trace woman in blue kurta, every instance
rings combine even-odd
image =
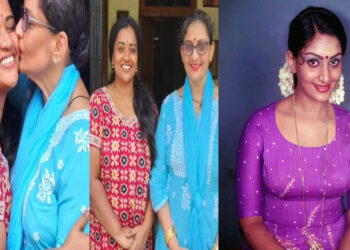
[[[157,226],[155,249],[179,249],[183,248],[194,249],[215,249],[219,246],[217,242],[218,226],[218,100],[217,96],[218,90],[214,86],[208,67],[212,59],[214,50],[214,44],[212,40],[213,26],[209,16],[202,11],[196,11],[184,21],[180,38],[182,60],[187,74],[184,86],[167,96],[162,105],[156,136],[157,158],[151,174],[150,188],[152,204],[158,216],[159,222]]]
[[[11,180],[13,199],[10,220],[9,233],[7,242],[9,249],[39,249],[59,247],[67,242],[67,236],[75,222],[89,206],[89,96],[82,81],[75,65],[81,62],[81,56],[88,47],[88,40],[84,32],[84,22],[86,14],[85,4],[83,0],[70,1],[66,0],[54,1],[32,0],[24,0],[24,7],[25,12],[16,29],[19,40],[20,61],[19,66],[21,72],[26,74],[36,85],[28,108],[23,126],[17,157],[11,173]],[[89,231],[87,225],[85,232]]]

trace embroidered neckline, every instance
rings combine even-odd
[[[138,123],[138,120],[136,115],[131,116],[128,120],[120,111],[117,106],[113,101],[113,99],[112,99],[108,89],[106,88],[108,87],[103,87],[102,90],[106,97],[108,101],[111,108],[116,115],[126,126],[131,127]]]

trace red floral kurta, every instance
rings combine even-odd
[[[3,155],[0,146],[0,222],[4,222],[6,231],[7,233],[8,229],[9,220],[10,212],[11,201],[12,199],[10,186],[9,179],[9,172],[8,163],[6,159]]]
[[[108,92],[107,88],[104,87],[95,91],[91,97],[90,104],[90,145],[99,149],[101,153],[101,180],[113,209],[123,227],[132,227],[142,224],[149,196],[150,162],[150,153],[147,140],[142,138],[138,121],[136,116],[126,120],[114,104]],[[117,242],[106,232],[91,209],[90,224],[90,249],[119,249]],[[152,249],[153,245],[152,234],[150,234],[145,249]]]

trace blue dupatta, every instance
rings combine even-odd
[[[189,185],[191,196],[190,225],[197,225],[188,228],[189,241],[190,239],[189,245],[191,249],[210,249],[214,243],[209,241],[207,226],[208,228],[203,210],[203,200],[206,190],[206,176],[208,163],[211,120],[214,86],[210,71],[208,70],[204,89],[202,107],[199,119],[199,122],[197,122],[193,105],[191,89],[188,77],[186,77],[185,81],[183,99],[183,119],[185,160],[187,179]]]
[[[36,87],[32,98],[28,108],[23,127],[17,156],[13,167],[11,179],[13,201],[11,210],[9,230],[7,243],[8,249],[15,250],[21,249],[23,238],[23,229],[22,218],[24,210],[23,207],[26,197],[27,191],[36,172],[42,155],[47,148],[51,137],[55,129],[57,123],[63,115],[64,111],[80,77],[79,73],[75,66],[72,64],[65,68],[57,86],[43,107],[43,95],[40,89]]]

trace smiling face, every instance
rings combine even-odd
[[[23,19],[21,19],[16,28],[16,32],[19,37],[19,42],[20,60],[19,67],[20,71],[28,75],[29,79],[34,75],[40,75],[41,73],[46,71],[52,62],[52,52],[55,44],[54,35],[49,28],[45,26],[38,23],[33,22],[29,22],[27,31],[24,34],[22,27],[23,23]],[[31,17],[36,19],[45,24],[48,23],[46,18],[41,9],[40,10],[39,0],[24,0],[24,11]]]
[[[338,39],[334,36],[316,33],[315,37],[311,40],[305,48],[301,50],[298,57],[291,62],[290,66],[292,73],[297,73],[298,84],[296,89],[296,93],[304,95],[314,100],[321,102],[328,102],[332,92],[336,87],[342,73],[342,53],[341,46]]]
[[[116,81],[122,83],[132,83],[137,70],[138,64],[138,60],[137,39],[134,31],[131,26],[127,26],[127,27],[120,30],[117,35],[114,45],[112,61],[114,67],[115,73]]]
[[[16,24],[9,5],[7,0],[0,0],[0,82],[0,90],[6,92],[15,86],[18,80],[18,39],[15,30]]]
[[[191,83],[204,83],[209,65],[212,60],[214,51],[214,42],[210,46],[210,41],[208,33],[206,27],[204,23],[200,21],[195,21],[188,26],[186,34],[185,33],[183,44],[180,49],[183,64],[187,75]],[[190,45],[198,47],[190,54],[186,52],[186,48]],[[207,48],[205,51],[204,48],[203,48],[207,43]]]

